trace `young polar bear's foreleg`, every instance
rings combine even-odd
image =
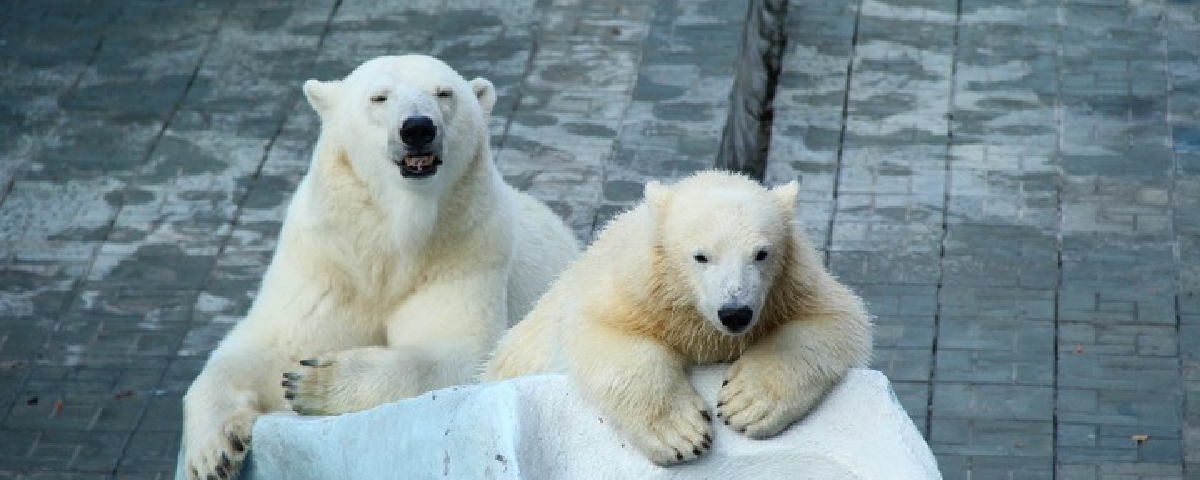
[[[695,459],[711,448],[712,434],[711,415],[706,404],[689,381],[682,358],[658,341],[600,326],[581,323],[567,360],[570,377],[577,385],[586,400],[612,421],[617,431],[656,464],[665,465]]]
[[[331,415],[367,409],[377,405],[415,396],[432,390],[473,381],[487,355],[506,325],[505,281],[503,276],[481,275],[467,280],[429,285],[411,296],[402,308],[392,315],[387,326],[387,346],[357,348],[323,354],[291,366],[280,380],[293,410],[302,414]]]
[[[831,388],[842,379],[850,368],[865,366],[869,362],[871,339],[867,317],[862,309],[852,308],[848,310],[831,310],[819,311],[781,326],[780,330],[749,347],[743,355],[729,367],[718,396],[718,416],[733,429],[750,437],[759,439],[773,436],[806,415]]]
[[[283,409],[282,391],[274,379],[277,371],[287,366],[289,358],[272,356],[266,349],[223,345],[213,356],[189,389],[184,399],[183,466],[185,475],[192,480],[233,478],[240,469],[250,443],[251,432],[255,419],[264,412]]]
[[[504,333],[491,353],[480,375],[481,380],[488,381],[504,380],[520,376],[541,373],[562,373],[556,362],[562,342],[560,326],[563,320],[558,315],[568,308],[556,294],[546,294],[523,319]]]

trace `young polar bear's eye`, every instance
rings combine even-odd
[[[755,261],[762,261],[766,259],[768,255],[768,253],[766,249],[759,249],[756,253],[755,257]]]
[[[452,97],[453,93],[452,89],[446,88],[439,88],[435,91],[435,95],[439,98],[448,98]]]
[[[370,97],[371,102],[376,103],[382,103],[387,101],[388,97],[386,93],[378,93]]]
[[[698,253],[693,256],[694,260],[698,263],[707,263],[709,260],[707,256],[703,254]]]

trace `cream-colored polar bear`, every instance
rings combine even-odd
[[[858,297],[828,274],[812,246],[792,222],[796,182],[770,190],[743,176],[708,170],[668,188],[652,182],[646,186],[644,203],[612,220],[580,258],[556,282],[529,315],[504,336],[485,369],[486,379],[500,379],[538,372],[565,371],[586,399],[612,420],[616,429],[655,463],[668,464],[693,459],[711,448],[711,411],[688,381],[687,367],[700,363],[732,362],[718,396],[717,416],[733,429],[755,439],[773,436],[807,413],[850,368],[868,364],[872,338],[868,315]]]
[[[414,55],[376,58],[361,65],[341,81],[306,81],[303,91],[323,124],[310,168],[291,201],[274,256],[252,308],[219,345],[184,398],[184,472],[193,479],[228,478],[240,469],[255,417],[265,412],[293,410],[303,413],[330,414],[352,411],[473,380],[504,328],[521,318],[579,251],[573,233],[548,208],[505,183],[491,160],[487,121],[496,98],[492,83],[480,78],[468,81],[438,59]]]

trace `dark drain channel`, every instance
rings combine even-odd
[[[748,14],[736,74],[729,101],[729,113],[715,163],[717,168],[742,172],[762,182],[766,168],[773,114],[772,106],[786,41],[785,27],[787,15],[788,0],[750,0]]]

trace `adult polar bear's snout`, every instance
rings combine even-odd
[[[308,80],[304,85],[305,95],[324,124],[351,130],[360,141],[346,146],[350,158],[367,160],[371,164],[359,166],[366,177],[398,175],[411,180],[434,177],[445,164],[452,178],[456,178],[476,152],[467,148],[476,142],[447,138],[450,132],[473,132],[487,129],[486,123],[496,99],[494,87],[488,80],[479,77],[468,82],[447,66],[423,56],[380,57],[366,62],[341,81]],[[484,119],[484,125],[477,125],[479,118]]]
[[[404,118],[398,131],[400,140],[397,144],[395,135],[389,141],[392,151],[392,162],[400,168],[402,176],[406,177],[421,178],[436,174],[438,165],[442,163],[440,156],[441,152],[442,138],[437,127],[439,123],[428,116],[419,112]]]

